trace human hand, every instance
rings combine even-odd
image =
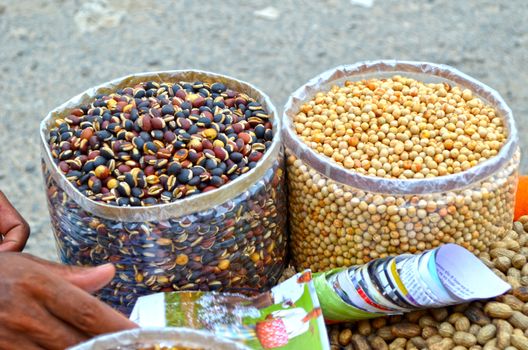
[[[4,194],[0,190],[0,252],[7,251],[22,251],[30,234],[30,227],[24,219],[12,205]]]
[[[115,274],[115,268],[110,264],[92,268],[74,267],[56,264],[22,253],[0,253],[0,349],[23,349],[27,350],[42,349],[64,349],[99,334],[113,332],[138,327],[134,323],[88,293],[97,291],[109,282]]]

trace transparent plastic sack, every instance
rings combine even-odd
[[[97,294],[101,299],[126,313],[130,312],[138,296],[169,290],[227,290],[251,293],[266,290],[274,285],[283,271],[286,251],[285,221],[286,217],[283,152],[281,144],[280,119],[268,97],[252,85],[229,77],[201,71],[170,71],[166,72],[136,74],[115,80],[88,90],[50,112],[41,123],[42,162],[51,221],[60,258],[63,263],[75,265],[97,265],[112,261],[118,270],[113,281]],[[245,93],[260,102],[270,115],[274,130],[273,143],[254,169],[216,190],[181,199],[171,203],[145,207],[120,207],[94,201],[81,194],[66,178],[54,162],[48,148],[49,128],[54,119],[66,116],[70,110],[91,99],[97,94],[106,93],[147,80],[161,82],[193,81],[222,82],[231,89]]]
[[[148,329],[136,329],[100,336],[91,340],[70,348],[70,350],[138,350],[148,348],[156,349],[156,346],[175,347],[183,347],[193,349],[243,350],[250,350],[247,346],[230,340],[218,337],[211,333],[206,331],[186,328],[150,328]]]
[[[459,71],[448,66],[430,63],[384,60],[340,66],[320,74],[294,92],[285,105],[283,119],[283,136],[287,154],[287,161],[292,259],[296,269],[309,268],[315,271],[364,263],[374,259],[399,254],[421,252],[445,243],[457,243],[476,254],[487,251],[490,243],[501,239],[511,227],[520,156],[517,131],[511,110],[496,91]],[[493,106],[504,120],[508,133],[508,138],[498,155],[460,173],[433,178],[400,180],[367,176],[348,170],[310,148],[297,137],[292,121],[300,106],[320,91],[327,91],[334,85],[340,85],[347,80],[354,81],[371,78],[387,78],[398,74],[426,82],[444,82],[470,89],[474,94]]]

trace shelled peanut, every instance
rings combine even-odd
[[[522,216],[519,221],[514,223],[512,230],[508,232],[505,239],[499,242],[492,243],[490,253],[482,253],[479,258],[500,277],[512,285],[512,289],[506,294],[493,299],[479,301],[443,308],[417,311],[406,314],[331,326],[328,328],[332,350],[345,349],[367,350],[416,349],[429,349],[433,350],[456,349],[486,350],[491,349],[528,349],[528,265],[526,261],[528,254],[528,216]],[[525,261],[523,264],[513,262]]]

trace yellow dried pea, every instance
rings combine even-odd
[[[311,100],[304,103],[293,117],[293,127],[300,140],[317,152],[350,171],[381,178],[415,179],[440,177],[464,171],[496,155],[507,139],[506,128],[494,108],[473,95],[471,91],[446,84],[428,84],[400,76],[383,80],[375,79],[350,82],[316,94]],[[288,150],[289,190],[293,258],[296,268],[310,268],[317,271],[367,262],[371,259],[406,253],[414,253],[433,248],[444,243],[457,243],[477,254],[488,251],[492,243],[501,240],[511,226],[515,188],[519,158],[518,154],[504,167],[489,177],[464,188],[424,195],[402,195],[370,192],[338,182],[320,173]],[[514,261],[518,265],[523,262],[520,256]],[[503,266],[504,274],[511,266]]]
[[[300,139],[317,152],[329,157],[346,168],[367,175],[390,178],[419,178],[443,176],[464,171],[496,155],[507,139],[507,133],[502,119],[496,115],[496,110],[466,89],[444,83],[425,83],[399,75],[388,79],[375,79],[345,82],[343,86],[334,86],[327,92],[320,92],[301,106],[299,113],[293,117],[294,128]]]

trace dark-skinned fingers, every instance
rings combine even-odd
[[[25,257],[40,264],[48,271],[58,275],[65,280],[90,293],[97,291],[109,283],[115,275],[115,267],[111,264],[107,264],[94,267],[83,267],[64,265],[51,262],[44,260],[28,254],[24,254]]]
[[[17,334],[37,345],[46,349],[63,349],[87,339],[87,335],[78,331],[62,321],[58,319],[37,302],[32,302],[28,294],[25,298],[29,299],[27,303],[27,307],[21,308],[16,308],[7,306],[6,310],[0,314],[2,322],[3,333],[10,335]]]
[[[22,349],[27,350],[48,350],[32,342],[26,338],[25,334],[20,334],[15,337],[11,336],[7,337],[8,336],[3,336],[0,331],[0,350],[18,350]]]
[[[44,304],[49,312],[78,330],[80,332],[92,335],[114,332],[122,330],[135,328],[138,326],[123,315],[79,288],[59,279],[53,289],[48,289],[48,294],[44,299]]]
[[[39,317],[43,320],[42,325],[34,328],[32,334],[26,334],[26,337],[30,337],[35,343],[46,349],[55,350],[62,350],[82,342],[90,338],[89,336],[72,327],[68,324],[57,318],[46,310],[41,310]]]
[[[4,194],[0,190],[0,211],[2,219],[0,222],[0,233],[3,237],[3,241],[0,245],[0,252],[11,251],[20,251],[24,248],[30,233],[30,227],[24,219],[12,205]]]

